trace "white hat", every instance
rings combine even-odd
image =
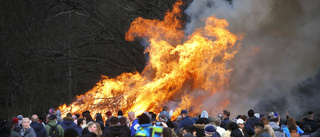
[[[254,115],[256,118],[260,118],[260,114],[259,113],[255,113]]]
[[[201,114],[200,118],[208,118],[208,112],[205,110],[203,110]]]
[[[244,120],[240,118],[238,119],[237,119],[236,123],[239,124],[244,124]]]

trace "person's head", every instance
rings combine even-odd
[[[247,116],[245,115],[241,115],[240,118],[244,120],[242,121],[245,121],[246,123],[247,119]]]
[[[297,133],[297,126],[293,124],[291,124],[288,126],[290,133]]]
[[[250,117],[254,117],[254,112],[251,108],[248,112],[249,119]]]
[[[165,122],[165,124],[168,120],[166,115],[165,114],[161,114],[159,117],[159,121],[161,122]]]
[[[264,130],[264,124],[259,122],[254,125],[254,129],[255,133],[256,133],[260,131]]]
[[[312,127],[311,126],[307,124],[308,125],[304,125],[304,131],[307,132],[311,132],[312,131]]]
[[[64,130],[64,136],[67,137],[78,137],[79,136],[77,131],[73,128],[66,128],[68,129]]]
[[[212,123],[216,126],[220,126],[221,124],[221,118],[217,117],[215,117],[214,116],[213,121]]]
[[[190,134],[195,136],[196,132],[196,128],[193,126],[187,126],[189,127],[185,127],[182,131],[183,131],[182,133],[183,137],[185,134]]]
[[[279,124],[279,118],[275,116],[270,118],[270,122],[274,122],[278,124]]]
[[[126,124],[127,120],[126,117],[122,117],[118,119],[120,120],[119,121],[120,125],[126,125],[127,123]]]
[[[268,119],[266,117],[262,117],[262,119],[261,117],[259,121],[265,125],[268,125],[269,123]]]
[[[85,115],[84,116],[87,121],[93,121],[92,116],[91,117],[90,113],[85,113]]]
[[[314,113],[311,111],[309,111],[307,117],[309,119],[313,120],[314,118]]]
[[[118,113],[118,117],[121,116],[123,116],[123,114],[122,110],[119,110]]]
[[[72,117],[72,114],[71,113],[67,113],[66,117]]]
[[[188,117],[188,111],[186,110],[182,110],[181,113],[182,119],[186,117],[187,115]]]
[[[150,118],[147,114],[144,113],[142,114],[138,117],[138,120],[140,125],[145,124],[150,124],[151,123]]]
[[[90,122],[87,124],[89,132],[97,134],[97,130],[98,126],[94,123],[96,122]],[[100,126],[99,125],[99,127],[100,127]]]
[[[49,120],[54,120],[55,122],[57,118],[56,115],[50,115],[49,118]]]
[[[166,107],[165,105],[162,109],[162,111],[167,111],[168,109],[167,105]]]
[[[162,137],[171,137],[172,133],[172,132],[171,128],[163,128],[162,135]]]
[[[230,130],[232,131],[239,128],[237,124],[233,122],[231,123],[230,124]]]
[[[103,121],[102,116],[100,113],[96,113],[96,117],[95,115],[96,121]]]
[[[216,134],[216,132],[215,128],[211,125],[207,126],[205,128],[205,135],[206,137],[210,137]]]
[[[86,120],[82,118],[79,118],[77,121],[77,126],[79,127],[83,127],[81,126],[86,123],[83,123],[87,121]]]
[[[108,119],[111,115],[112,117],[112,115],[111,111],[107,111],[106,114],[106,115]]]
[[[22,125],[24,129],[30,128],[30,119],[28,117],[25,117],[25,119],[24,117],[22,121],[21,124]]]
[[[12,121],[14,124],[19,124],[19,119],[17,118],[13,118]]]
[[[39,122],[39,118],[35,113],[33,116],[32,114],[31,121],[34,122]]]
[[[243,121],[241,118],[237,119],[236,124],[237,122],[237,124],[240,129],[244,129],[244,119]]]
[[[229,118],[231,113],[229,113],[231,112],[227,110],[223,110],[223,118]]]
[[[131,111],[128,113],[128,116],[130,121],[134,121],[135,119],[135,113]]]
[[[289,117],[287,121],[287,125],[295,125],[296,127],[296,123],[295,120],[291,117]]]
[[[208,118],[208,112],[205,110],[203,110],[201,114],[200,118]]]
[[[112,116],[111,118],[110,116],[110,121],[109,122],[110,126],[118,126],[119,124],[119,118],[117,117]]]

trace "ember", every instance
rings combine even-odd
[[[149,44],[145,52],[149,54],[150,59],[142,73],[124,73],[115,78],[110,78],[103,76],[101,81],[96,84],[94,88],[89,91],[84,95],[77,96],[74,102],[69,105],[64,104],[58,108],[62,111],[62,116],[68,112],[75,113],[80,113],[89,109],[93,113],[104,113],[110,110],[114,113],[121,109],[126,114],[130,111],[134,111],[137,115],[147,111],[160,112],[161,108],[170,101],[177,102],[178,105],[173,108],[169,108],[174,110],[173,118],[178,115],[181,109],[186,109],[191,110],[191,113],[197,113],[202,110],[201,105],[206,97],[216,94],[218,92],[223,92],[224,87],[228,86],[229,74],[232,69],[227,67],[227,63],[231,60],[237,52],[234,46],[238,38],[237,36],[229,32],[226,28],[228,25],[227,21],[223,19],[218,19],[213,16],[204,20],[205,26],[195,30],[193,34],[189,36],[185,36],[182,29],[181,14],[180,7],[183,3],[180,0],[173,5],[173,9],[168,11],[163,20],[153,20],[138,18],[132,22],[131,26],[126,35],[126,40],[133,41],[135,37],[146,38]],[[220,104],[214,108],[206,108],[212,111],[225,108],[229,102],[227,99],[228,94],[226,98],[212,104]]]

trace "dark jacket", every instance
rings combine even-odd
[[[22,128],[19,124],[14,124],[14,129],[13,130],[18,133],[20,133],[20,132]]]
[[[306,125],[310,125],[311,127],[311,132],[315,132],[320,126],[316,121],[309,119],[304,119],[304,120],[301,124],[301,129],[304,129],[305,124]]]
[[[192,126],[195,122],[188,116],[187,116],[182,120],[180,121],[182,122],[180,122],[178,130],[180,130],[182,128],[189,127],[187,126]]]
[[[226,131],[227,129],[226,125],[229,123],[229,120],[230,122],[229,118],[225,118],[225,119],[221,121],[221,123],[220,127],[224,128]]]
[[[257,123],[259,123],[259,119],[255,117],[253,117],[249,118],[246,122],[247,125],[248,123],[251,127],[255,127],[253,126]]]
[[[244,137],[242,133],[239,128],[234,130],[231,132],[231,133],[230,137]]]
[[[67,128],[71,128],[75,129],[77,126],[74,122],[72,117],[67,117],[63,118],[63,120],[64,121],[60,122],[60,124],[65,131]]]
[[[76,127],[75,129],[78,133],[79,137],[82,137],[82,133],[81,135],[83,129],[80,127]]]
[[[39,137],[47,137],[47,135],[46,130],[42,124],[36,122],[32,122],[30,125],[35,131],[36,132],[36,136]]]
[[[82,137],[96,137],[98,136],[94,133],[88,132],[90,131],[86,128],[84,128],[81,134],[82,134]]]
[[[36,134],[33,128],[31,127],[27,129],[21,129],[20,134],[21,137],[36,137]]]
[[[130,137],[130,135],[125,129],[120,126],[111,126],[108,128],[106,128],[101,137]]]

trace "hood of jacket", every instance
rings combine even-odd
[[[112,126],[110,127],[109,128],[109,133],[112,134],[120,134],[123,128],[119,126]]]
[[[279,129],[280,127],[277,123],[273,122],[269,122],[269,124],[273,130]]]
[[[194,124],[195,127],[200,129],[204,129],[205,128],[205,124]]]
[[[43,125],[39,123],[35,122],[32,122],[30,125],[36,132],[42,129],[43,127]]]
[[[53,126],[57,125],[56,121],[54,120],[49,120],[47,124]]]

